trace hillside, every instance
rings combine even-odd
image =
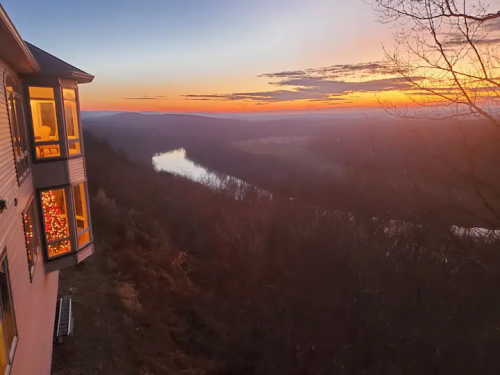
[[[73,288],[76,321],[75,336],[54,351],[54,374],[167,374],[178,373],[224,375],[267,374],[458,374],[495,374],[500,370],[497,354],[500,349],[500,309],[496,287],[500,281],[500,256],[498,239],[461,237],[434,221],[421,226],[322,212],[300,201],[259,199],[249,190],[244,199],[234,200],[230,186],[216,191],[172,175],[155,173],[151,168],[131,162],[91,136],[85,135],[93,225],[96,236],[96,253],[83,270],[69,269],[62,272],[62,288]]]
[[[449,224],[473,227],[498,227],[499,218],[492,214],[492,210],[500,210],[500,180],[495,172],[500,158],[496,145],[500,142],[498,131],[479,121],[406,121],[392,120],[376,121],[340,119],[333,123],[327,119],[304,118],[269,121],[250,121],[214,118],[190,115],[147,115],[136,113],[123,113],[83,122],[84,126],[96,136],[104,139],[114,148],[135,161],[151,167],[151,158],[156,154],[184,147],[189,159],[212,171],[236,177],[285,197],[298,197],[306,201],[336,210],[356,211],[365,215],[417,222],[424,222],[431,216]],[[278,145],[270,142],[266,150],[257,146],[261,140],[282,138],[301,139],[300,144]],[[253,147],[238,147],[246,143]]]
[[[175,115],[169,114],[147,115],[136,113],[121,113],[114,115],[84,120],[84,127],[99,137],[105,138],[114,147],[121,150],[132,159],[149,165],[152,156],[157,152],[164,152],[178,147],[199,148],[210,148],[214,146],[228,146],[231,141],[264,137],[270,135],[301,135],[308,134],[314,129],[306,126],[300,121],[268,121],[256,123],[244,120],[224,119],[192,115]]]

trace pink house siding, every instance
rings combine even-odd
[[[68,161],[69,179],[71,183],[76,183],[81,182],[86,180],[85,167],[84,162],[84,158],[82,157],[78,158],[72,159]]]
[[[18,76],[0,59],[0,199],[7,199],[7,209],[0,216],[0,252],[6,247],[12,293],[18,336],[17,344],[11,372],[12,375],[49,375],[51,368],[52,343],[58,285],[58,271],[45,275],[42,254],[39,254],[35,268],[32,283],[29,274],[22,218],[22,214],[34,192],[32,175],[30,175],[18,186],[14,161],[6,99],[5,94],[5,78],[7,73],[14,78]],[[17,206],[13,202],[17,199]]]
[[[0,59],[0,195],[1,199],[13,200],[17,189],[17,184],[15,166],[13,158],[13,153],[10,129],[8,115],[8,111],[6,103],[5,78],[7,72],[10,71],[4,63]],[[15,73],[11,73],[11,76],[16,77]]]

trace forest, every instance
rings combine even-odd
[[[417,222],[368,215],[364,212],[326,209],[306,199],[290,199],[284,194],[271,198],[259,195],[250,187],[241,198],[235,199],[232,183],[214,189],[168,173],[157,173],[152,167],[111,146],[111,138],[101,139],[88,131],[84,135],[96,253],[81,270],[69,269],[62,273],[62,287],[73,289],[76,326],[74,340],[54,349],[53,374],[101,373],[138,374],[167,374],[176,373],[221,375],[238,374],[494,374],[500,371],[497,353],[500,349],[500,303],[496,287],[500,281],[499,238],[494,234],[479,236],[466,230],[457,233],[438,213]],[[122,136],[133,137],[123,128]]]
[[[500,142],[500,132],[489,124],[479,120],[439,121],[384,119],[306,119],[263,121],[233,120],[184,115],[146,115],[135,113],[124,113],[98,119],[87,120],[84,125],[97,137],[104,139],[115,149],[134,161],[150,167],[153,155],[183,147],[190,159],[207,169],[236,177],[285,197],[299,197],[305,201],[335,210],[354,211],[370,216],[417,222],[425,222],[429,216],[449,224],[471,227],[496,227],[500,219],[496,212],[500,211],[500,180],[496,171],[500,158],[496,145]],[[300,139],[281,152],[280,146],[271,142],[267,148],[256,146],[259,140],[272,140],[278,138]],[[250,146],[239,146],[249,142]]]

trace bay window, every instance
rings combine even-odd
[[[57,157],[61,157],[61,151],[59,141],[59,136],[55,98],[54,92],[54,88],[48,87],[29,87],[30,102],[35,146],[37,159]]]
[[[31,168],[31,163],[28,150],[28,146],[26,126],[19,86],[17,84],[10,76],[7,76],[6,81],[7,106],[10,123],[12,143],[13,144],[16,169],[18,180],[20,182],[26,177]]]
[[[78,93],[76,88],[56,86],[53,87],[29,86],[28,90],[29,94],[35,148],[36,150],[36,159],[65,158],[69,156],[82,155],[82,139],[81,128],[79,118]]]
[[[0,265],[0,303],[1,307],[0,312],[0,373],[3,374],[7,373],[11,366],[14,355],[15,348],[17,340],[17,332],[11,294],[10,279],[8,271],[7,256],[4,257]]]
[[[25,77],[24,95],[29,99],[28,116],[32,121],[31,144],[35,162],[33,182],[37,190],[36,208],[40,224],[39,233],[45,272],[49,273],[80,262],[93,252],[92,235],[83,151],[83,142],[80,118],[78,89],[75,81],[64,79]],[[27,210],[23,215],[25,227],[28,261],[30,272],[34,269],[35,260],[39,250],[34,241],[36,227],[33,222],[31,210]]]
[[[66,129],[66,134],[68,142],[68,149],[69,155],[75,155],[81,153],[81,141],[80,128],[79,126],[78,115],[76,93],[76,89],[63,88],[62,91],[63,91],[64,113]]]

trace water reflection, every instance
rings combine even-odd
[[[164,171],[186,177],[194,181],[201,182],[206,181],[212,178],[217,179],[220,177],[216,174],[211,172],[187,158],[186,150],[182,148],[171,151],[154,155],[152,161],[155,170],[160,171]]]
[[[185,177],[191,180],[205,185],[217,190],[223,190],[235,198],[240,199],[246,195],[251,189],[259,197],[271,197],[271,193],[256,188],[245,181],[232,176],[221,173],[216,173],[212,172],[200,165],[193,162],[187,157],[185,149],[181,148],[172,151],[158,154],[152,157],[152,163],[156,171],[164,171]]]

